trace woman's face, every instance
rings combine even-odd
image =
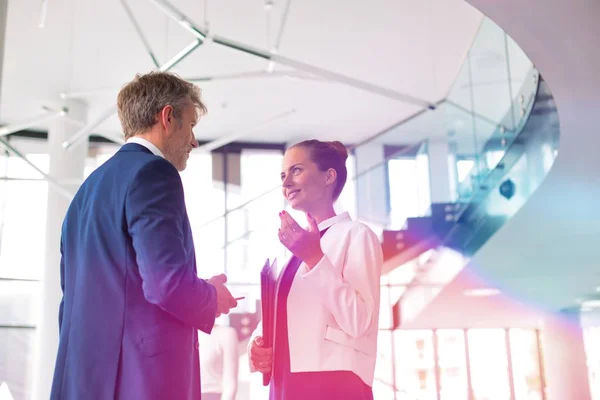
[[[282,183],[282,193],[293,209],[306,212],[310,212],[321,207],[328,207],[333,203],[332,198],[332,193],[335,181],[335,170],[331,169],[327,171],[320,171],[317,165],[310,159],[310,155],[307,149],[300,147],[288,149],[283,158],[281,175]]]

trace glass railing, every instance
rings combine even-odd
[[[508,35],[487,17],[482,23],[455,81],[446,99],[440,102],[434,110],[426,109],[363,143],[355,149],[357,170],[364,184],[359,185],[358,195],[358,218],[391,229],[399,229],[408,215],[414,217],[427,215],[430,202],[454,202],[466,205],[486,182],[521,130],[531,111],[537,88],[538,74],[529,59]],[[419,151],[397,158],[414,160],[414,168],[412,173],[419,182],[410,182],[404,177],[409,171],[398,161],[374,170],[371,165],[380,165],[394,149],[410,147],[419,144]],[[432,161],[446,156],[448,160],[447,177],[446,182],[439,182],[440,170],[432,171]],[[412,185],[413,199],[411,205],[403,198],[404,185]],[[396,169],[403,170],[405,174],[395,173]],[[440,189],[447,192],[440,197]]]
[[[458,183],[457,190],[458,200],[468,201],[479,186],[485,182],[490,172],[494,170],[522,129],[525,122],[529,116],[537,88],[538,72],[532,67],[528,72],[510,107],[506,112],[503,118],[498,123],[476,114],[472,114],[469,118],[472,123],[473,137],[475,137],[473,152],[473,166],[463,181]],[[463,108],[449,100],[446,104],[456,108]],[[459,153],[460,147],[456,154],[469,154],[467,153]],[[516,110],[518,110],[518,115],[514,116]]]
[[[508,145],[496,166],[487,173],[484,186],[474,193],[472,200],[463,207],[462,213],[457,215],[458,223],[448,235],[448,245],[459,249],[466,254],[472,254],[511,217],[521,208],[543,181],[553,164],[559,148],[559,122],[556,107],[552,95],[545,82],[541,80],[538,86],[537,94],[529,113],[529,119],[521,129],[517,138]]]
[[[457,169],[457,182],[452,197],[454,212],[449,229],[441,233],[437,246],[425,260],[426,266],[422,265],[412,278],[404,276],[403,282],[410,278],[399,302],[403,324],[416,317],[431,301],[466,265],[471,257],[510,218],[525,204],[547,175],[557,155],[559,144],[559,125],[557,112],[552,95],[545,82],[513,41],[490,21],[485,21],[449,97],[435,110],[424,112],[409,121],[410,125],[423,129],[420,119],[428,118],[437,122],[431,126],[453,127],[447,133],[449,165]],[[494,42],[505,45],[496,47],[496,55],[502,54],[506,67],[500,69],[500,61],[496,60],[496,74],[481,70],[482,66],[474,67],[475,63],[482,63],[491,69],[495,63],[485,64],[486,57],[493,59]],[[396,132],[387,132],[390,141],[407,134],[408,126],[397,127]],[[455,262],[442,261],[439,255],[456,254]],[[388,282],[397,270],[406,272],[412,261],[388,274]],[[391,205],[389,223],[393,222],[396,203]],[[437,288],[426,285],[432,277],[437,284]],[[394,182],[390,179],[388,191],[393,192]],[[491,50],[485,52],[480,40]],[[425,139],[425,149],[432,138]],[[417,211],[410,216],[421,216]],[[413,164],[418,165],[416,155]],[[391,136],[398,131],[400,136]],[[468,128],[463,124],[467,120]]]
[[[427,259],[427,266],[422,265],[407,286],[407,290],[403,292],[399,305],[403,325],[417,317],[437,295],[442,287],[446,285],[466,266],[470,259],[497,231],[510,218],[524,205],[546,177],[552,166],[558,151],[559,143],[559,124],[557,111],[552,95],[543,79],[540,79],[528,120],[520,129],[517,137],[507,146],[497,164],[486,176],[485,182],[474,193],[470,201],[462,204],[460,210],[447,232],[440,237],[440,245],[432,252],[436,255]],[[403,282],[410,278],[411,267],[411,261],[388,274],[388,283],[396,275],[396,271],[403,272]],[[439,288],[432,290],[431,285],[423,285],[424,279],[434,278]],[[455,255],[454,262],[440,259],[440,255]]]
[[[507,34],[491,20],[486,18],[483,22],[455,82],[448,95],[446,101],[454,107],[470,115],[461,117],[468,127],[461,136],[470,138],[475,150],[472,154],[475,160],[473,170],[470,176],[477,177],[494,168],[504,151],[519,131],[527,117],[537,85],[537,73],[532,63],[525,54]],[[477,184],[476,178],[472,184]]]

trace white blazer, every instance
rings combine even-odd
[[[329,228],[320,241],[325,255],[310,272],[305,263],[301,264],[295,276],[287,301],[287,317],[291,372],[306,372],[344,370],[354,372],[370,387],[373,383],[376,357],[380,298],[380,278],[383,261],[381,245],[376,235],[366,225],[351,220],[348,213],[342,213],[319,224],[319,230]],[[252,335],[248,351],[255,337],[262,334],[262,325],[260,324]]]

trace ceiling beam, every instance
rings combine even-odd
[[[200,146],[197,150],[205,152],[209,152],[235,141],[240,138],[248,135],[273,123],[278,120],[285,118],[295,113],[296,112],[295,108],[287,111],[280,113],[250,128],[242,128],[231,134],[223,136],[218,139],[208,142]]]
[[[63,143],[63,148],[68,149],[72,148],[73,145],[88,137],[91,133],[91,131],[109,118],[117,112],[117,106],[114,104],[104,111],[101,115],[74,134],[72,138],[64,142]],[[159,68],[160,71],[168,71],[190,54],[203,43],[201,39],[196,39],[184,48],[176,55]]]
[[[0,127],[0,137],[9,135],[16,132],[20,131],[25,130],[32,127],[52,120],[58,117],[66,116],[68,110],[65,108],[58,110],[48,110],[45,113],[29,119]]]
[[[5,148],[8,151],[14,155],[21,158],[24,162],[43,176],[46,181],[48,181],[49,185],[60,194],[70,201],[72,200],[74,194],[65,188],[57,181],[38,167],[32,162],[23,154],[17,149],[13,146],[4,138],[0,137],[0,146]]]
[[[218,35],[214,35],[207,30],[198,26],[188,19],[181,11],[176,8],[167,0],[147,0],[153,3],[185,29],[189,31],[200,40],[207,42],[211,42],[260,58],[303,71],[366,91],[399,101],[431,109],[435,109],[435,105],[425,100],[364,81],[293,59],[247,45]]]
[[[121,0],[121,3],[126,12],[126,13],[135,29],[145,48],[152,60],[152,61],[156,68],[160,68],[160,65],[148,41],[134,15],[126,0]]]

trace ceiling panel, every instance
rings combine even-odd
[[[291,1],[278,52],[284,56],[395,91],[433,102],[445,97],[455,78],[482,20],[481,14],[461,0],[349,1],[332,0]],[[119,0],[106,0],[100,8],[94,0],[57,0],[49,2],[45,28],[37,28],[40,4],[38,0],[21,0],[9,4],[7,35],[2,86],[1,122],[8,123],[36,116],[43,104],[61,105],[60,93],[85,92],[82,99],[89,105],[88,120],[93,120],[114,102],[119,87],[137,73],[152,70],[153,64]],[[210,139],[240,129],[247,129],[286,110],[295,109],[293,116],[277,122],[264,129],[246,134],[246,140],[283,141],[313,137],[339,139],[349,142],[363,141],[387,126],[420,111],[420,107],[335,82],[307,77],[302,78],[274,77],[250,77],[199,83],[209,106],[209,114],[198,128],[198,135],[203,139]],[[274,1],[271,11],[266,11],[263,1],[207,0],[172,0],[172,4],[200,27],[208,20],[211,32],[265,50],[274,47],[286,5],[285,1]],[[183,77],[223,75],[266,70],[267,61],[214,44],[204,44],[173,69]],[[158,60],[164,63],[194,38],[148,0],[129,0],[128,3]],[[120,128],[117,118],[112,117],[99,127],[99,131],[118,132]],[[277,71],[291,69],[279,65]]]

